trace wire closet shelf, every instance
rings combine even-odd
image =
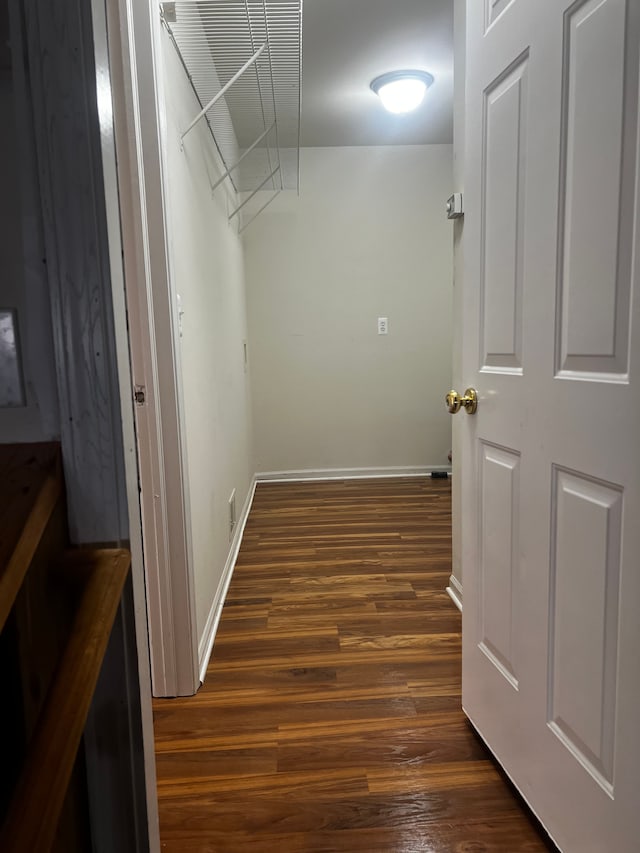
[[[161,18],[177,50],[201,108],[181,134],[181,143],[186,146],[189,132],[200,122],[206,120],[221,161],[223,172],[212,186],[214,192],[229,179],[238,195],[238,203],[228,218],[233,219],[243,212],[241,232],[267,207],[282,190],[299,190],[302,47],[302,0],[178,0],[160,4]]]

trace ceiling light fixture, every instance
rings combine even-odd
[[[415,70],[405,70],[386,73],[375,78],[371,83],[371,88],[380,98],[384,107],[391,113],[402,114],[413,111],[422,103],[427,89],[434,81],[433,76],[427,72]]]

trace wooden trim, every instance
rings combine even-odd
[[[242,541],[245,528],[253,501],[257,484],[256,476],[254,476],[236,528],[229,553],[216,594],[213,601],[199,645],[199,670],[200,684],[204,683],[209,662],[213,649],[218,626]]]
[[[390,477],[427,477],[434,471],[442,471],[451,472],[451,465],[417,465],[410,466],[332,469],[310,469],[279,471],[257,472],[255,476],[257,482],[300,482],[317,480],[376,479]]]
[[[16,544],[6,565],[0,572],[0,632],[4,626],[54,510],[61,496],[62,482],[59,459],[43,482]]]
[[[0,849],[14,853],[47,852],[51,848],[85,724],[130,565],[130,553],[123,550],[71,552],[64,566],[84,587],[70,637],[29,747],[29,753],[0,837]]]

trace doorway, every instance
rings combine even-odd
[[[217,105],[196,121],[210,93],[200,80],[202,46],[191,75],[184,73],[204,25],[218,14],[215,1],[204,5],[197,19],[178,3],[153,11],[127,8],[137,61],[124,75],[136,74],[137,103],[122,106],[140,114],[138,145],[148,152],[137,165],[131,150],[129,173],[150,226],[147,238],[135,237],[136,211],[131,211],[129,269],[155,268],[129,306],[142,346],[133,348],[134,382],[144,390],[144,403],[137,409],[140,431],[154,450],[142,467],[142,500],[152,571],[148,578],[154,692],[158,695],[193,694],[204,674],[256,481],[283,478],[415,474],[450,470],[451,425],[441,400],[451,385],[452,305],[452,223],[445,220],[444,203],[453,190],[453,9],[446,1],[426,5],[406,0],[400,13],[397,4],[306,3],[302,43],[304,66],[300,155],[281,150],[285,189],[253,220],[252,198],[226,162],[229,129],[245,125],[229,121],[235,104],[230,89],[224,109]],[[386,113],[370,84],[387,63],[397,63],[399,55],[417,67],[432,63],[433,80],[420,115],[397,117]],[[239,129],[242,169],[257,152],[266,165],[274,150],[253,147]],[[242,50],[259,45],[261,11],[255,5],[248,18],[259,17]],[[236,41],[221,54],[225,75],[239,59]],[[221,36],[216,29],[203,49],[208,56]],[[139,70],[152,54],[153,78]],[[268,28],[275,58],[279,29]],[[251,98],[254,90],[241,88],[236,99]],[[287,190],[292,172],[300,191]],[[304,103],[314,107],[305,124]],[[331,41],[331,56],[322,47]]]

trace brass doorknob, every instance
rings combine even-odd
[[[476,390],[468,387],[462,397],[457,391],[451,390],[446,396],[446,402],[449,413],[456,414],[463,406],[468,414],[473,414],[477,411],[478,399]]]

